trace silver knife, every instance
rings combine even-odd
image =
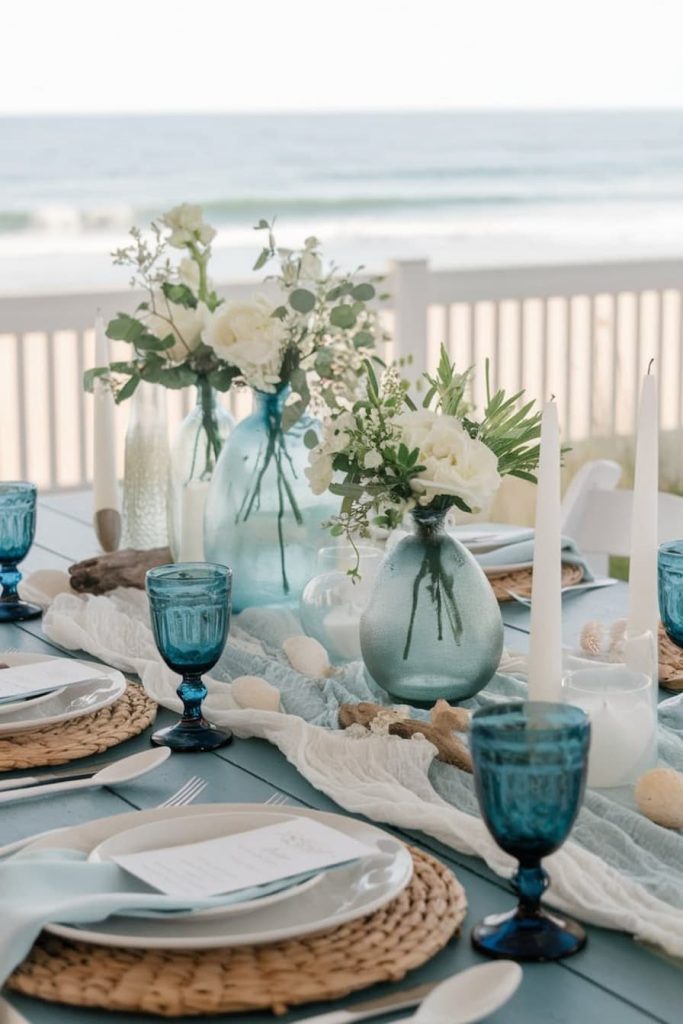
[[[384,997],[357,1004],[350,1008],[333,1011],[305,1018],[301,1024],[351,1024],[387,1013],[417,1007],[435,987],[439,983],[433,982],[410,989],[406,989],[392,993]]]
[[[116,762],[98,762],[82,768],[73,767],[50,773],[33,776],[25,776],[20,778],[0,780],[0,791],[7,791],[25,788],[46,783],[74,779],[88,778],[100,770]]]

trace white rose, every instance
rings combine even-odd
[[[261,390],[272,391],[279,382],[284,347],[287,339],[285,328],[280,320],[272,316],[273,306],[264,296],[257,296],[250,301],[228,302],[218,307],[216,311],[208,316],[203,338],[206,343],[214,348],[218,356],[239,368],[248,384]]]
[[[371,450],[366,453],[364,457],[364,468],[372,470],[380,467],[383,463],[383,458],[380,452],[376,450]]]
[[[324,444],[327,451],[331,453],[337,453],[342,451],[347,448],[349,441],[349,433],[355,429],[355,419],[352,413],[347,411],[342,413],[334,419],[330,418],[324,423]]]
[[[409,450],[420,449],[419,463],[426,469],[412,481],[412,489],[431,498],[438,495],[450,495],[460,497],[473,511],[483,508],[492,500],[500,484],[497,456],[482,442],[471,438],[458,419],[428,410],[402,412],[396,421],[402,432],[404,442]]]
[[[192,259],[188,258],[183,258],[180,262],[178,268],[178,274],[179,280],[196,294],[199,288],[200,273],[198,264]]]
[[[155,307],[157,311],[144,313],[140,318],[152,334],[162,340],[172,334],[175,340],[174,345],[163,353],[171,362],[182,362],[199,345],[207,311],[206,306],[201,302],[196,309],[169,302],[161,292],[155,296]]]
[[[329,455],[319,446],[309,452],[309,461],[310,465],[305,469],[305,473],[312,491],[316,495],[323,494],[331,484],[333,477],[332,461]]]

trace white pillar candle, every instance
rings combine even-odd
[[[93,501],[96,531],[104,550],[115,550],[118,545],[120,530],[120,497],[116,469],[115,425],[115,406],[113,394],[100,380],[95,379],[93,408],[94,412],[93,435]],[[107,365],[109,361],[109,345],[106,337],[102,317],[98,316],[95,323],[95,358],[97,366]]]
[[[620,664],[579,670],[566,674],[563,685],[563,698],[565,702],[582,708],[588,715],[591,725],[591,738],[588,768],[588,786],[607,788],[632,785],[642,773],[656,764],[656,713],[651,694],[652,686],[651,678],[645,674],[632,671]]]
[[[640,400],[637,435],[633,500],[629,582],[628,636],[635,637],[649,632],[656,638],[659,618],[657,586],[658,508],[658,412],[656,377],[648,373],[643,380]]]
[[[530,700],[560,700],[562,677],[561,530],[560,446],[558,414],[555,402],[548,402],[543,409],[541,433],[536,510],[529,656],[528,663],[528,695]]]
[[[204,561],[204,511],[210,483],[201,481],[189,481],[182,491],[180,535],[178,562],[199,562]]]

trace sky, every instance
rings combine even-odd
[[[427,109],[683,107],[683,62],[681,58],[682,0],[447,0],[261,0],[24,0],[20,5],[6,0],[1,9],[0,114],[408,110]]]

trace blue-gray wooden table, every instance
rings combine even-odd
[[[565,962],[525,966],[523,983],[512,1001],[489,1020],[502,1024],[636,1024],[647,1020],[679,1024],[683,1019],[683,971],[664,957],[636,944],[628,935],[590,927],[588,949]],[[56,799],[34,801],[2,808],[0,844],[43,830],[159,804],[193,775],[200,775],[209,783],[200,800],[207,802],[262,802],[279,792],[293,805],[337,812],[339,808],[308,784],[274,747],[258,739],[238,740],[219,752],[199,755],[175,755],[149,777],[119,787],[63,795]],[[426,836],[407,836],[450,866],[466,889],[469,911],[462,934],[426,965],[396,985],[380,985],[334,1004],[307,1005],[282,1018],[285,1023],[384,994],[395,988],[440,979],[482,960],[470,947],[469,930],[483,915],[504,911],[514,904],[508,885],[478,860],[462,856]],[[26,573],[39,568],[62,568],[96,552],[87,493],[47,494],[40,502],[35,546],[24,564]],[[613,619],[625,613],[626,586],[619,586],[575,596],[565,601],[565,641],[575,641],[580,624],[591,618]],[[103,1024],[101,1011],[77,1010],[10,995],[10,1001],[34,1024]],[[0,625],[0,650],[11,648],[24,652],[55,654],[58,650],[42,635],[40,619],[19,625]],[[528,639],[528,611],[520,605],[507,605],[504,612],[508,648],[524,650]],[[118,747],[115,754],[124,756],[146,747],[150,738],[145,734]],[[221,1018],[226,1021],[240,1019],[258,1024],[274,1019],[268,1014],[244,1014]],[[119,1014],[122,1024],[143,1024],[149,1017]],[[159,720],[170,721],[172,716],[162,709]]]

